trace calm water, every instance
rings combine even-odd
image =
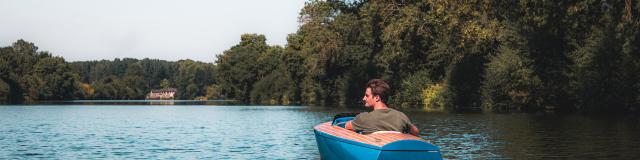
[[[365,111],[361,108],[310,107],[304,106],[236,106],[196,105],[97,105],[16,105],[0,106],[0,159],[44,158],[53,159],[205,159],[319,159],[312,127],[316,124],[330,120],[335,113]],[[412,111],[407,114],[422,131],[423,137],[441,147],[445,158],[454,159],[541,159],[551,158],[590,159],[596,158],[619,159],[640,159],[640,118],[632,116],[607,117],[603,116],[513,114],[450,114]]]

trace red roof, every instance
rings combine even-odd
[[[160,92],[175,92],[178,90],[175,88],[162,88],[164,89],[155,90],[151,90],[151,92],[157,92],[155,93]]]

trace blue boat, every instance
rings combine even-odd
[[[337,118],[332,122],[323,123],[315,126],[314,131],[320,154],[322,159],[329,160],[393,160],[430,159],[438,160],[442,159],[439,147],[433,145],[422,138],[408,134],[388,131],[378,132],[366,135],[356,133],[344,128],[344,124],[355,117],[343,117]]]

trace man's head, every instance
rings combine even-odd
[[[382,80],[378,79],[372,79],[367,83],[364,97],[362,99],[365,104],[365,107],[372,107],[377,103],[385,103],[388,97],[388,92],[390,91],[390,87],[387,83]]]

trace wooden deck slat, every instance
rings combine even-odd
[[[314,127],[314,129],[337,137],[354,141],[373,145],[381,147],[389,143],[400,140],[418,140],[425,141],[422,138],[407,134],[389,133],[370,134],[368,135],[359,134],[355,132],[336,126],[332,126],[330,122],[325,122]]]

